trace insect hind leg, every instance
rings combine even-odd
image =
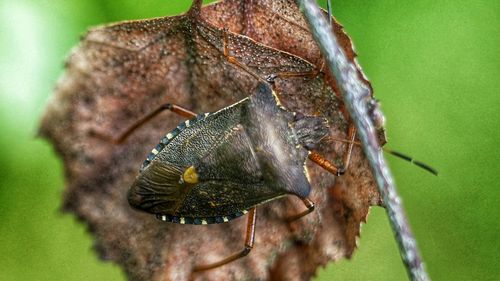
[[[193,268],[193,272],[198,272],[207,270],[219,267],[241,258],[249,254],[252,249],[254,245],[255,236],[256,214],[256,207],[250,209],[248,213],[247,227],[246,230],[245,246],[243,250],[228,257],[217,262],[209,264],[203,265],[198,265]]]

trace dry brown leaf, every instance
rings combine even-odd
[[[166,111],[135,132],[123,145],[115,145],[94,137],[90,132],[96,131],[115,136],[162,103],[175,102],[200,113],[218,110],[248,95],[259,81],[227,61],[223,53],[224,30],[203,20],[195,7],[187,15],[140,21],[125,22],[96,28],[90,31],[68,59],[66,73],[57,86],[56,93],[42,121],[41,133],[51,140],[64,161],[67,183],[63,207],[85,221],[96,238],[96,248],[103,259],[115,261],[123,267],[131,280],[185,280],[191,277],[207,280],[275,279],[300,280],[311,278],[318,266],[351,254],[354,248],[360,221],[364,219],[370,205],[380,203],[368,166],[359,149],[355,149],[349,172],[332,188],[336,178],[308,162],[313,188],[311,196],[317,207],[315,212],[290,225],[282,219],[305,209],[297,198],[280,199],[257,208],[257,227],[255,247],[247,257],[216,269],[193,275],[190,271],[195,264],[217,261],[243,248],[245,219],[238,219],[226,224],[202,226],[164,223],[147,214],[132,210],[126,201],[126,193],[146,155],[160,138],[183,120]],[[325,116],[331,121],[331,134],[339,138],[345,137],[347,123],[341,111],[341,104],[324,76],[320,75],[313,78],[277,78],[274,84],[284,105],[291,110]],[[227,33],[230,53],[261,77],[283,72],[304,72],[316,70],[320,60],[299,52],[311,48],[308,42],[303,48],[296,44],[297,51],[287,50],[314,62],[316,66],[296,56],[271,48],[235,33]],[[344,147],[341,143],[324,142],[320,152],[338,164]],[[217,10],[213,5],[202,10],[213,19],[230,17],[226,9]],[[279,2],[288,8],[286,15],[296,17],[300,14],[294,5],[289,7],[287,2]],[[238,15],[223,26],[238,32]],[[262,7],[260,2],[244,6],[258,10]],[[227,1],[216,5],[236,5],[239,1]],[[275,9],[272,13],[278,19],[281,12]]]

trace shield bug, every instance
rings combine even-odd
[[[260,83],[252,95],[232,105],[215,112],[198,115],[179,106],[168,104],[144,118],[123,135],[128,135],[134,129],[160,111],[168,109],[178,114],[191,117],[163,137],[144,162],[137,177],[128,192],[128,201],[134,208],[154,214],[159,220],[182,224],[207,224],[224,223],[248,213],[248,220],[244,250],[216,263],[194,267],[196,272],[217,267],[247,255],[253,247],[256,215],[255,209],[258,205],[290,194],[299,197],[308,209],[288,219],[295,220],[313,211],[314,203],[308,198],[311,188],[305,164],[308,158],[338,176],[342,171],[313,150],[322,139],[328,136],[329,131],[327,121],[323,118],[292,112],[281,106],[278,99],[267,83]]]
[[[168,110],[189,119],[164,136],[143,162],[139,174],[128,191],[128,201],[132,207],[155,215],[159,219],[170,223],[204,225],[228,222],[243,215],[248,214],[245,246],[243,250],[215,263],[195,266],[194,271],[202,271],[218,267],[247,255],[253,247],[255,234],[256,206],[289,195],[295,195],[302,200],[307,210],[286,219],[292,221],[300,218],[314,211],[314,203],[308,198],[311,188],[305,163],[309,159],[334,175],[341,175],[348,166],[353,145],[361,145],[354,140],[356,132],[353,126],[349,126],[348,139],[344,140],[330,137],[327,120],[321,117],[309,116],[290,111],[281,106],[278,98],[266,82],[260,82],[252,95],[234,104],[213,113],[197,114],[177,105],[165,104],[138,121],[113,142],[121,143],[136,129],[162,111]],[[338,167],[313,150],[324,139],[349,143],[343,157],[343,166]],[[432,172],[433,169],[402,154],[389,151],[390,153],[408,160]]]

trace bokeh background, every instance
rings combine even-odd
[[[500,280],[500,222],[499,182],[500,178],[500,1],[373,1],[343,0],[334,2],[334,13],[353,39],[359,55],[359,61],[370,79],[387,118],[389,147],[402,151],[434,166],[441,172],[435,177],[405,162],[387,155],[430,276],[435,280]],[[138,0],[102,1],[48,0],[0,0],[0,280],[124,280],[125,276],[117,265],[99,261],[92,249],[92,239],[81,223],[59,211],[64,182],[64,174],[60,160],[46,141],[36,138],[38,120],[57,80],[63,70],[63,60],[88,27],[115,21],[176,14],[187,10],[191,1]],[[406,280],[406,275],[384,209],[374,208],[367,224],[363,226],[359,249],[351,260],[344,260],[319,270],[316,280]]]

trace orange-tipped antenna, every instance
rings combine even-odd
[[[437,176],[438,175],[438,171],[432,167],[420,161],[416,160],[409,156],[399,152],[383,147],[382,149],[386,152],[391,154],[399,158],[407,161]],[[330,137],[327,139],[334,141],[342,142],[346,143],[350,143],[350,141],[342,139],[339,139]],[[361,143],[357,141],[352,142],[356,145],[361,146]]]

